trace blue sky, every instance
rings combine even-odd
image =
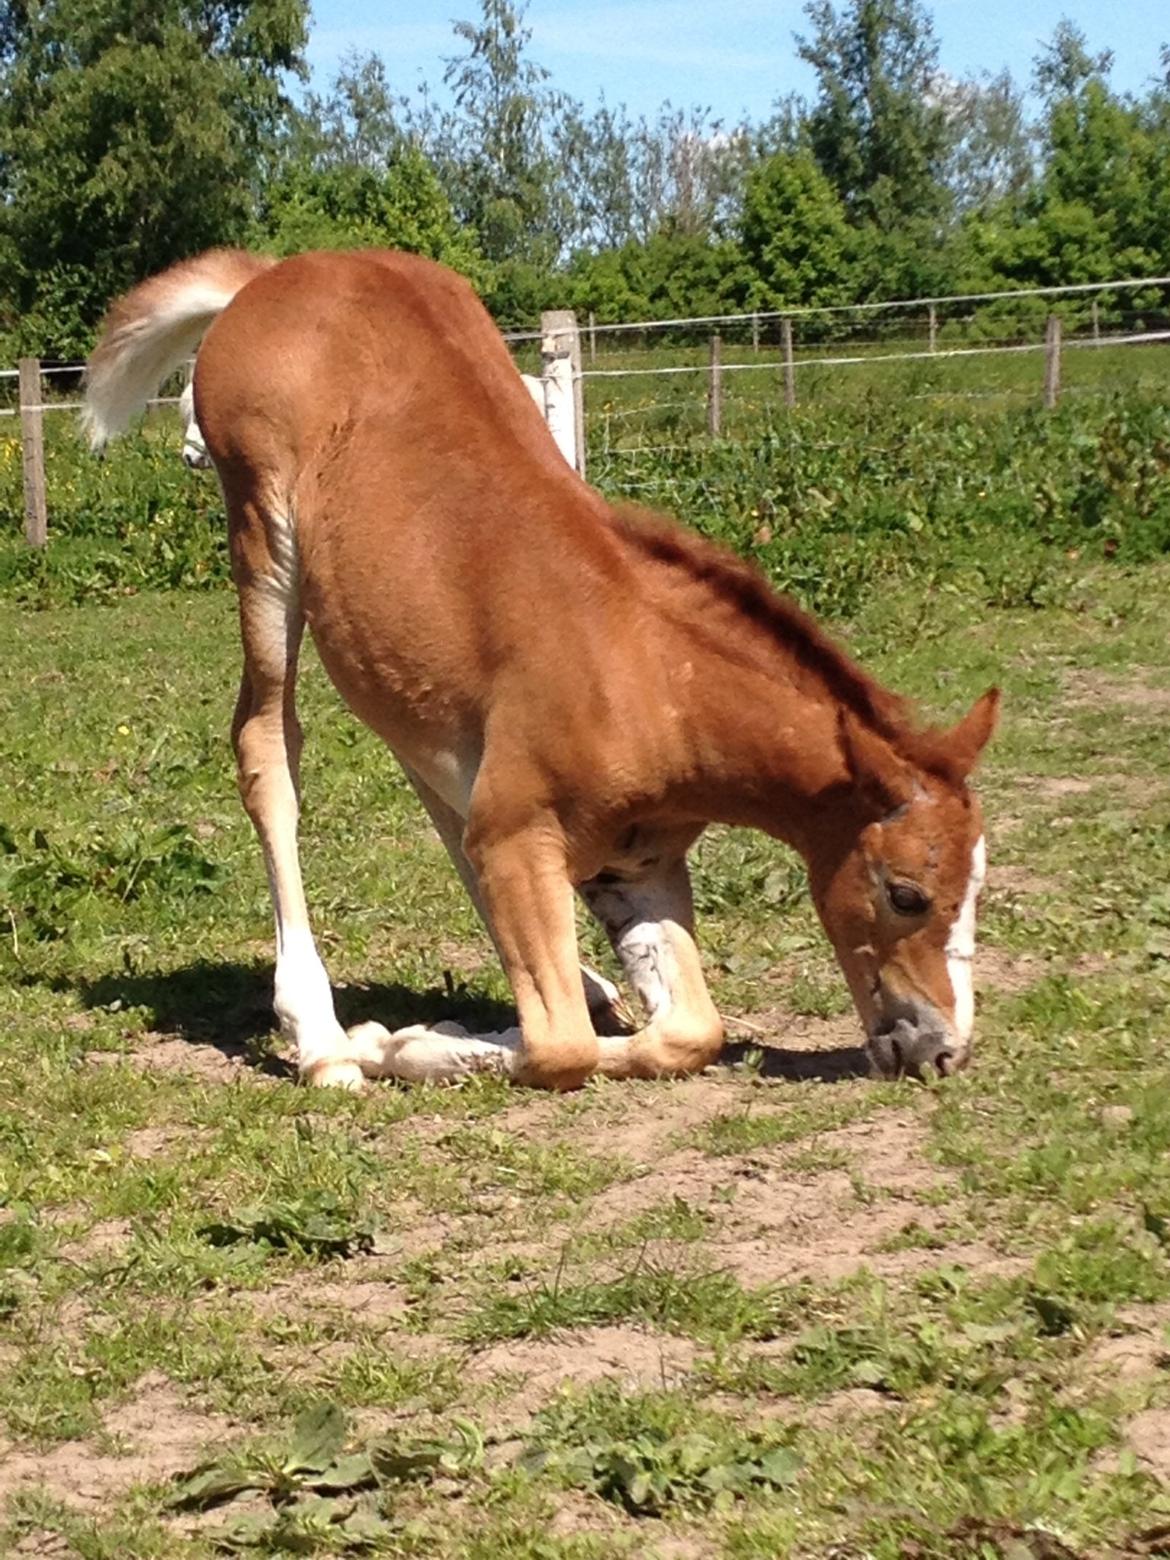
[[[796,59],[792,35],[806,26],[799,0],[531,0],[526,21],[533,31],[531,55],[551,71],[553,83],[592,106],[603,90],[610,104],[625,103],[634,113],[651,112],[667,97],[679,106],[702,105],[725,120],[765,117],[777,96],[810,87],[808,70]],[[955,76],[1010,67],[1018,80],[1027,80],[1031,60],[1063,14],[1080,26],[1094,49],[1112,48],[1116,57],[1113,79],[1118,88],[1138,90],[1157,67],[1159,43],[1170,42],[1170,9],[1164,0],[1121,0],[1108,6],[1089,0],[930,0],[944,69]],[[443,57],[456,51],[450,20],[479,15],[479,0],[314,0],[309,56],[316,87],[322,88],[348,48],[381,53],[394,88],[407,93],[424,79],[432,88],[441,84]]]

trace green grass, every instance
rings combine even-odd
[[[871,1084],[846,1066],[800,1071],[802,1034],[855,1045],[842,991],[792,857],[761,838],[717,829],[695,851],[701,940],[717,1000],[760,1030],[742,1064],[690,1082],[591,1087],[572,1099],[528,1098],[486,1077],[458,1089],[373,1088],[357,1099],[295,1088],[271,1030],[271,917],[257,850],[235,796],[226,732],[238,668],[228,592],[66,590],[52,570],[78,564],[68,537],[34,590],[24,564],[7,577],[0,712],[0,1041],[8,1108],[0,1112],[0,1437],[38,1473],[6,1508],[0,1551],[61,1547],[92,1560],[211,1556],[217,1527],[255,1516],[256,1553],[346,1553],[346,1521],[373,1511],[383,1554],[574,1560],[619,1554],[995,1556],[1043,1527],[1089,1558],[1170,1517],[1170,1495],[1126,1443],[1129,1423],[1170,1405],[1170,762],[1166,750],[1168,565],[1153,558],[1166,503],[1157,407],[1139,405],[1105,419],[953,426],[913,413],[904,471],[866,471],[861,455],[824,454],[858,547],[825,553],[833,516],[757,543],[756,493],[810,480],[815,434],[657,469],[696,497],[700,518],[782,576],[801,546],[859,656],[943,719],[995,680],[1005,688],[1005,717],[981,778],[993,872],[981,919],[981,1018],[973,1069],[939,1086]],[[305,877],[342,1017],[398,1023],[447,1015],[499,1027],[510,995],[462,893],[392,760],[343,713],[310,655],[305,681]],[[298,1417],[324,1399],[348,1413],[351,1438],[443,1449],[416,1477],[334,1496],[264,1487],[255,1500],[197,1521],[169,1504],[184,1468],[284,1446]],[[120,1416],[159,1403],[186,1417],[170,1451],[83,1505],[53,1456],[84,1470],[144,1446]],[[996,524],[963,532],[965,461],[1001,460]],[[938,533],[874,529],[875,506],[925,486]],[[1091,481],[1108,466],[1116,480],[1098,528],[1084,522]],[[1144,1350],[1141,1371],[1109,1367],[1118,1335]],[[1042,589],[992,589],[1033,558]],[[1128,505],[1136,517],[1110,560],[1100,545]],[[1073,523],[1093,540],[1070,559]]]

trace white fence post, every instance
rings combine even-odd
[[[707,420],[708,433],[713,437],[718,437],[721,432],[722,390],[721,357],[721,336],[717,333],[710,337],[710,357]]]
[[[585,438],[580,338],[576,316],[572,311],[542,311],[541,324],[542,381],[544,388],[546,422],[565,459],[584,477],[585,473]]]
[[[782,356],[783,361],[785,405],[790,408],[796,406],[795,364],[793,346],[793,329],[791,317],[785,316],[781,322]]]

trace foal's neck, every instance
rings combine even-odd
[[[707,820],[760,828],[803,851],[807,850],[814,825],[823,825],[825,810],[849,783],[838,731],[838,702],[780,655],[773,666],[760,670],[708,648],[701,658],[696,656],[688,714],[691,736],[703,760],[696,768],[694,787]]]
[[[905,719],[903,701],[879,686],[792,601],[777,594],[756,570],[692,533],[651,517],[618,513],[615,522],[655,613],[663,660],[672,670],[672,703],[682,718],[687,753],[675,793],[679,804],[706,820],[760,827],[803,850],[850,784],[839,733],[842,707],[889,738]]]

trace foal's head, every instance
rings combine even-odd
[[[972,973],[977,898],[986,872],[981,809],[966,780],[995,725],[999,694],[991,689],[950,732],[890,741],[847,710],[841,713],[839,731],[848,777],[809,858],[810,882],[818,912],[837,953],[866,1030],[870,1062],[879,1074],[958,1071],[969,1060],[974,1012]]]

